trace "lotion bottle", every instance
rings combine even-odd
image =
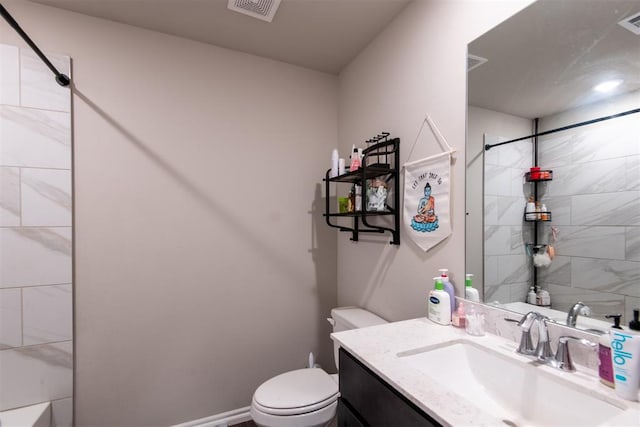
[[[444,286],[440,277],[436,277],[434,289],[430,291],[428,303],[428,318],[436,323],[443,325],[451,325],[451,314],[449,294],[444,291]]]
[[[479,293],[477,289],[473,288],[472,283],[473,278],[473,274],[466,274],[465,281],[465,298],[471,301],[478,302],[480,302]]]
[[[609,332],[600,335],[598,348],[599,362],[599,368],[598,370],[601,383],[609,387],[614,388],[614,382],[612,361],[611,354],[611,336]],[[614,324],[611,328],[621,330],[620,323],[621,314],[617,314],[615,315],[606,315],[605,318],[614,318]]]
[[[616,394],[620,397],[632,401],[638,401],[638,394],[640,387],[640,322],[638,319],[639,313],[639,309],[633,309],[634,319],[629,323],[630,331],[611,329],[611,353],[613,369],[613,374]]]
[[[450,301],[450,311],[452,314],[455,310],[455,292],[454,287],[450,280],[448,276],[448,269],[439,269],[440,274],[440,278],[443,284],[445,292],[449,293]]]
[[[537,301],[537,296],[535,290],[533,286],[531,286],[527,295],[527,303],[534,305],[536,305]]]

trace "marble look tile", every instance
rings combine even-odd
[[[20,66],[21,76],[21,105],[27,107],[68,112],[70,111],[71,100],[70,89],[59,85],[55,80],[55,76],[37,56],[35,53],[27,49],[21,49],[21,60]],[[66,56],[48,53],[47,57],[60,72],[70,76],[70,58]]]
[[[505,255],[511,253],[511,227],[507,226],[486,226],[484,234],[484,251],[485,255]]]
[[[38,285],[71,283],[71,241],[72,235],[70,226],[59,228],[0,228],[0,288]]]
[[[523,168],[530,168],[533,158],[533,152],[531,143],[527,141],[523,141],[515,143],[509,144],[495,148],[498,152],[499,162],[498,164],[505,167],[522,169]]]
[[[554,175],[557,167],[571,164],[571,154],[575,136],[570,133],[564,133],[553,134],[546,136],[539,137],[538,163],[546,168],[550,168],[554,169]]]
[[[557,255],[610,259],[624,259],[625,253],[625,244],[624,240],[625,234],[624,227],[582,227],[566,226],[559,229],[559,237],[555,247]]]
[[[4,167],[0,167],[0,226],[19,226],[21,210],[20,201],[20,172],[19,168]]]
[[[532,241],[532,235],[533,230],[529,227],[525,227],[521,226],[513,226],[509,227],[510,229],[510,247],[509,247],[511,255],[520,255],[526,253],[525,243]]]
[[[525,202],[532,193],[532,184],[526,181],[525,174],[529,169],[529,168],[525,169],[511,169],[512,173],[511,180],[511,195],[514,197],[518,197]]]
[[[60,343],[32,346],[0,351],[0,372],[2,372],[2,387],[0,387],[0,411],[41,402],[67,398],[72,396],[73,360],[72,341]]]
[[[570,196],[572,194],[567,189],[571,184],[573,178],[571,174],[574,166],[570,165],[564,165],[553,167],[553,179],[550,183],[546,181],[546,197]]]
[[[489,150],[483,150],[484,156],[484,165],[500,165],[500,159],[498,155],[500,151],[499,149],[493,149]],[[484,145],[491,144],[496,144],[507,140],[506,138],[502,138],[497,136],[489,135],[488,136],[485,132],[484,137]]]
[[[640,297],[635,297],[625,296],[625,305],[623,313],[624,315],[623,319],[624,323],[623,324],[627,325],[633,318],[633,309],[640,309]]]
[[[573,130],[577,140],[573,147],[572,157],[573,163],[582,163],[597,160],[601,160],[640,154],[640,146],[637,142],[637,136],[640,135],[640,122],[634,114],[595,124]]]
[[[591,317],[610,322],[604,316],[610,314],[622,313],[624,308],[624,296],[606,292],[592,291],[591,290],[555,285],[549,285],[547,289],[551,292],[553,309],[568,312],[576,302],[581,301],[585,303],[591,310]]]
[[[525,282],[521,283],[516,283],[509,285],[510,293],[510,297],[509,301],[526,301],[528,291],[532,284],[531,282]]]
[[[547,197],[543,200],[548,209],[552,215],[552,225],[557,226],[571,225],[571,197],[562,196],[560,197]]]
[[[511,186],[511,170],[502,166],[485,165],[484,172],[484,194],[487,195],[510,196],[512,191]]]
[[[636,225],[640,226],[640,191],[633,191],[631,192],[622,192],[574,196],[572,198],[572,225]]]
[[[0,350],[14,347],[18,347],[22,345],[22,321],[21,298],[21,289],[0,289]]]
[[[68,285],[54,285],[23,288],[23,339],[24,345],[31,345],[72,340],[72,286]]]
[[[626,162],[625,169],[626,173],[625,182],[625,187],[624,189],[629,191],[634,190],[640,190],[640,155],[636,156],[629,156],[625,158]],[[640,144],[640,140],[638,143]]]
[[[484,197],[484,222],[485,226],[492,225],[499,225],[498,218],[498,196],[488,195]]]
[[[485,287],[490,286],[495,286],[499,284],[498,277],[498,256],[484,256],[484,281]]]
[[[0,104],[19,105],[20,98],[19,83],[19,51],[18,47],[8,45],[4,44],[0,44]]]
[[[640,261],[640,227],[625,227],[626,245],[626,254],[625,259],[629,261]]]
[[[559,285],[571,286],[571,257],[563,256],[557,256],[552,260],[552,264],[547,268],[542,268],[538,269],[538,282],[544,286],[548,283],[553,283]]]
[[[510,285],[496,285],[492,286],[485,286],[484,295],[484,301],[488,303],[493,302],[497,302],[510,301],[511,296]]]
[[[483,160],[485,165],[499,165],[499,158],[498,154],[500,149],[491,149],[489,150],[483,150],[484,156]],[[495,144],[506,140],[506,139],[484,134],[484,145],[489,144]]]
[[[26,168],[22,170],[22,226],[71,226],[71,209],[72,205],[71,188],[71,171],[65,170],[37,169]]]
[[[524,254],[516,255],[498,256],[498,278],[500,284],[508,284],[528,282],[530,279],[532,271],[532,266],[530,258]]]
[[[549,184],[549,194],[555,196],[562,196],[579,195],[612,192],[617,192],[626,187],[626,158],[616,158],[558,167],[554,171],[554,179]]]
[[[51,427],[73,427],[73,400],[74,399],[70,398],[63,399],[52,401],[52,420]]]
[[[597,291],[602,292],[606,292],[629,296],[640,297],[640,286],[637,285],[640,281],[640,262],[632,261],[619,261],[602,259],[576,258],[572,259],[571,267],[572,287]]]
[[[517,225],[521,226],[523,221],[523,216],[526,203],[526,199],[519,197],[505,197],[499,196],[497,200],[498,206],[497,215],[498,213],[498,224],[503,226],[508,225]]]
[[[5,106],[0,106],[0,166],[17,166],[71,169],[71,141],[70,114],[66,113]]]

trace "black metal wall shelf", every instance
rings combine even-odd
[[[366,142],[375,144],[363,150],[362,164],[360,168],[335,177],[330,176],[332,170],[327,170],[324,178],[326,194],[326,203],[324,216],[328,225],[343,232],[351,232],[351,241],[358,241],[360,233],[381,233],[390,232],[392,239],[390,244],[400,245],[400,218],[399,157],[399,138],[388,139],[389,133],[384,134]],[[330,194],[331,184],[357,184],[361,186],[363,193],[361,198],[363,206],[357,207],[355,212],[339,213],[331,210],[329,193]],[[381,177],[391,188],[392,205],[389,204],[390,200],[386,201],[384,211],[367,210],[367,198],[366,193],[367,181]],[[393,223],[391,227],[372,223],[375,217],[388,217],[392,217]],[[331,221],[337,218],[348,218],[350,223],[347,227]]]

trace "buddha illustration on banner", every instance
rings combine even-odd
[[[404,183],[404,223],[410,238],[422,249],[427,251],[445,239],[451,234],[450,217],[450,164],[451,156],[449,151],[441,154],[403,165],[405,176]]]

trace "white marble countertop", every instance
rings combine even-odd
[[[505,426],[502,420],[484,411],[472,402],[444,388],[424,373],[404,363],[396,354],[459,339],[465,339],[487,347],[496,352],[526,363],[535,363],[529,358],[516,353],[517,344],[504,338],[489,334],[478,337],[469,335],[463,330],[449,326],[438,325],[425,318],[409,320],[330,334],[332,338],[365,365],[441,424],[455,426]],[[608,425],[624,426],[629,425],[640,426],[640,403],[627,401],[617,397],[614,390],[600,384],[597,373],[578,365],[578,371],[571,373],[564,372],[551,367],[537,364],[536,368],[546,375],[560,376],[569,385],[618,407],[626,409],[621,416],[611,420]]]

